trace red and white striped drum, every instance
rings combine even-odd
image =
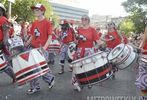
[[[58,40],[52,40],[49,46],[49,50],[52,51],[57,51],[58,52],[60,48],[60,44]]]
[[[123,69],[128,67],[135,63],[136,62],[136,58],[137,56],[135,52],[134,52],[132,47],[131,46],[131,45],[120,43],[122,44],[120,44],[113,49],[108,55],[108,60],[113,63],[117,65],[115,66],[119,68],[119,69]]]
[[[45,74],[49,71],[49,68],[42,52],[41,48],[36,48],[38,49],[33,49],[29,51],[27,51],[18,55],[14,57],[13,58],[12,60],[13,68],[16,78],[16,82],[17,80],[18,85],[22,85],[29,81],[41,76]]]
[[[107,79],[113,74],[112,70],[112,66],[109,64],[108,63],[107,57],[107,53],[101,51],[99,52],[98,52],[92,55],[76,60],[71,63],[73,67],[73,72],[75,75],[80,85],[92,85],[103,81]]]
[[[3,72],[7,67],[8,63],[1,49],[0,52],[0,72]]]

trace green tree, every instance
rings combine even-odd
[[[12,15],[10,16],[16,16],[17,15],[18,16],[17,21],[32,21],[34,18],[34,16],[30,8],[33,4],[34,6],[34,4],[33,0],[15,0],[15,2],[16,3],[12,4]]]
[[[134,29],[134,24],[131,19],[126,19],[119,24],[119,28],[122,32],[123,30],[127,36],[131,35],[128,33],[133,32],[134,32],[135,28]]]
[[[129,18],[133,21],[135,30],[136,33],[140,33],[140,32],[144,31],[144,29],[146,25],[147,11],[147,0],[127,0],[127,1],[122,3],[122,4],[127,12],[130,13],[130,17]]]
[[[36,4],[37,3],[42,3],[46,8],[45,17],[49,19],[51,16],[53,20],[56,25],[58,23],[58,19],[59,19],[57,15],[55,15],[53,11],[50,3],[46,0],[15,0],[15,3],[12,3],[12,15],[10,16],[14,17],[12,16],[17,16],[19,17],[15,20],[18,21],[32,21],[36,18],[35,17],[33,13],[30,8],[32,6]],[[6,0],[1,0],[1,4],[2,2],[5,6],[8,11],[9,4],[10,3]]]

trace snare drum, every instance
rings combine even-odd
[[[23,41],[21,37],[16,36],[16,37],[8,39],[8,43],[10,44],[9,50],[11,50],[21,46],[25,46],[24,45]]]
[[[81,59],[76,60],[71,63],[73,67],[73,72],[75,75],[80,85],[90,85],[95,84],[99,82],[103,81],[109,78],[112,74],[112,68],[110,64],[108,64],[107,55],[107,53],[101,51],[99,52],[98,52],[94,54]]]
[[[12,60],[13,68],[16,78],[16,80],[18,84],[18,85],[22,85],[29,81],[41,76],[45,74],[49,71],[49,68],[43,54],[41,49],[39,48],[35,49],[33,49],[29,51],[27,51],[18,55],[14,57],[13,58]]]
[[[120,68],[118,69],[122,69],[126,68],[132,64],[134,64],[136,62],[136,58],[137,56],[135,52],[134,52],[132,47],[129,45],[125,44],[121,43],[123,44],[120,44],[113,49],[108,55],[108,60],[116,65],[116,67]]]
[[[1,49],[0,52],[0,72],[3,72],[7,67],[8,63]]]
[[[49,46],[49,50],[54,51],[59,51],[60,47],[60,44],[58,40],[52,40]]]

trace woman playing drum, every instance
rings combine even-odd
[[[77,46],[77,50],[76,54],[77,54],[75,58],[75,60],[78,59],[85,57],[94,53],[94,44],[99,41],[98,36],[96,30],[92,27],[90,25],[90,20],[89,16],[85,15],[83,15],[81,19],[82,26],[78,28],[77,32],[79,33],[76,34],[77,42],[78,40]],[[79,92],[80,90],[80,88],[77,81],[75,76],[73,75],[72,79],[72,83]]]
[[[106,35],[104,37],[103,35],[101,39],[104,41],[105,41],[106,45],[106,47],[108,50],[112,50],[113,49],[117,46],[122,43],[126,43],[124,44],[128,43],[126,36],[123,34],[123,35],[119,32],[118,31],[115,24],[116,23],[110,22],[107,24],[107,29],[108,31]],[[116,65],[113,65],[113,70],[114,70],[112,79],[113,78],[115,78],[115,73],[117,70],[116,66],[115,68]]]

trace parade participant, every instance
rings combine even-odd
[[[140,90],[140,93],[142,94],[139,94],[143,97],[142,98],[141,100],[146,100],[147,98],[147,84],[146,80],[147,76],[147,69],[146,62],[140,62],[139,65],[138,72],[138,76],[135,83]],[[147,26],[143,35],[143,39],[142,42],[141,42],[139,47],[141,51],[143,57],[144,55],[146,58],[147,54]]]
[[[7,18],[6,15],[6,10],[3,4],[1,2],[0,4],[0,48],[4,53],[5,55],[7,60],[10,61],[10,56],[11,56],[7,48],[8,42],[9,36],[10,38],[10,32],[9,34],[11,27],[10,23],[9,23]],[[3,71],[6,73],[13,79],[13,84],[15,81],[15,77],[14,73],[12,69],[12,67],[10,63],[8,63],[8,67]]]
[[[78,40],[77,49],[75,60],[88,56],[94,53],[94,45],[96,41],[97,43],[99,39],[96,31],[95,28],[91,27],[90,24],[90,20],[89,16],[85,15],[83,15],[81,19],[81,22],[82,26],[78,28],[77,32],[78,32],[76,36],[77,40]],[[81,90],[76,79],[75,75],[73,73],[72,80],[72,84],[75,86],[75,90],[76,88],[79,92]]]
[[[119,31],[118,33],[115,23],[111,22],[110,21],[107,25],[107,29],[108,31],[105,38],[107,38],[105,40],[107,47],[108,48],[112,49],[118,45],[123,42],[123,38],[121,34],[120,33]]]
[[[106,45],[106,48],[110,51],[118,45],[122,43],[125,43],[126,42],[125,35],[122,35],[121,32],[118,31],[116,26],[115,23],[111,22],[110,21],[107,25],[107,29],[108,31],[104,36],[103,35],[101,39],[104,41],[105,41]],[[116,65],[112,64],[113,66],[113,72],[112,79],[115,79],[115,72],[119,70],[117,69]]]
[[[64,67],[66,58],[70,64],[71,60],[70,59],[69,60],[67,56],[68,56],[67,50],[68,52],[68,47],[72,41],[73,42],[75,40],[74,36],[74,32],[73,28],[70,27],[68,22],[65,20],[64,21],[62,25],[61,23],[61,28],[60,37],[61,41],[60,39],[61,43],[60,54],[59,53],[60,57],[60,61],[61,71],[60,70],[59,74],[63,74],[64,72]]]
[[[98,42],[99,40],[98,34],[97,34],[96,30],[92,27],[90,25],[90,20],[89,16],[85,15],[83,15],[81,19],[82,25],[83,26],[78,28],[78,33],[76,37],[77,37],[78,41],[78,47],[77,45],[78,50],[77,51],[79,54],[76,59],[82,58],[91,54],[94,53],[94,44]]]
[[[30,31],[30,35],[31,35],[28,41],[27,41],[25,45],[28,46],[30,44],[31,47],[34,48],[38,48],[42,47],[44,52],[43,52],[46,59],[48,59],[48,54],[47,49],[51,41],[52,35],[51,36],[52,30],[51,22],[45,18],[44,14],[46,10],[46,7],[45,9],[44,5],[37,3],[36,5],[31,7],[32,10],[37,18],[37,20],[35,20],[32,24]],[[30,81],[30,88],[27,93],[30,94],[37,92],[39,90],[40,90],[39,82],[38,78],[35,79]],[[55,78],[52,74],[50,70],[48,73],[42,76],[42,78],[47,84],[48,82],[48,87],[51,88],[52,88],[54,84],[54,80]]]

